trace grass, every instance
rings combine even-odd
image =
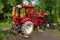
[[[0,21],[0,29],[11,26],[12,21]]]
[[[60,28],[56,28],[55,31],[54,29],[52,34],[55,36],[59,36],[60,38]]]
[[[0,40],[2,40],[7,36],[12,36],[14,34],[12,32],[8,31],[1,31],[0,29]]]
[[[37,34],[38,32],[38,30],[33,30],[32,34]]]
[[[4,38],[8,35],[9,36],[13,35],[12,32],[8,31],[2,31],[3,28],[11,26],[12,21],[11,20],[7,21],[5,21],[1,20],[0,23],[0,40],[4,40],[2,39]]]
[[[12,21],[0,21],[0,26],[9,26],[10,25]]]
[[[60,22],[60,18],[57,18],[57,22]]]

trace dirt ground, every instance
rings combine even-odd
[[[20,35],[16,36],[8,36],[3,40],[60,40],[60,37],[53,36],[52,33],[53,30],[47,30],[47,31],[36,33],[38,34],[33,34],[32,36],[32,33],[28,39],[24,38],[21,36]]]

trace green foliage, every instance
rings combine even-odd
[[[12,36],[14,34],[12,32],[8,31],[4,31],[0,30],[0,40],[5,40],[3,39],[7,36]]]
[[[0,33],[0,40],[3,40],[4,36],[4,34],[2,33]]]
[[[16,0],[16,4],[23,4],[23,0]]]
[[[40,11],[40,5],[35,5],[35,9],[37,13],[38,12]],[[37,8],[37,6],[38,6],[38,7]]]
[[[58,28],[55,29],[58,30],[60,33],[60,27]]]
[[[8,20],[4,21],[3,20],[1,21],[0,19],[0,29],[4,27],[8,27],[11,26],[12,20]]]
[[[8,0],[7,4],[10,4],[11,6],[16,5],[16,0]]]
[[[2,13],[2,9],[4,6],[1,1],[1,0],[0,1],[0,13]]]
[[[5,6],[1,3],[0,4],[0,13],[2,12],[2,8]]]
[[[47,16],[47,20],[51,22],[51,23],[55,22],[59,22],[56,20],[60,20],[58,19],[60,16],[60,8],[59,10],[60,6],[60,1],[58,0],[39,0],[39,4],[37,4],[35,5],[35,9],[38,13],[40,10],[40,9],[44,10],[44,13],[45,11],[48,15]]]

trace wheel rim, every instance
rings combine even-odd
[[[27,34],[30,34],[32,32],[33,28],[33,26],[32,25],[28,25],[25,29]]]
[[[22,28],[21,29],[23,34],[27,35],[31,34],[31,33],[33,30],[34,26],[32,22],[30,21],[26,21],[23,25],[22,23]]]

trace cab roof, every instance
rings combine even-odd
[[[25,8],[35,8],[33,7],[35,6],[31,5],[22,4],[22,7]]]
[[[16,7],[19,5],[23,8],[34,8],[34,6],[32,5],[20,4],[22,5],[18,4],[18,5],[13,6]]]

